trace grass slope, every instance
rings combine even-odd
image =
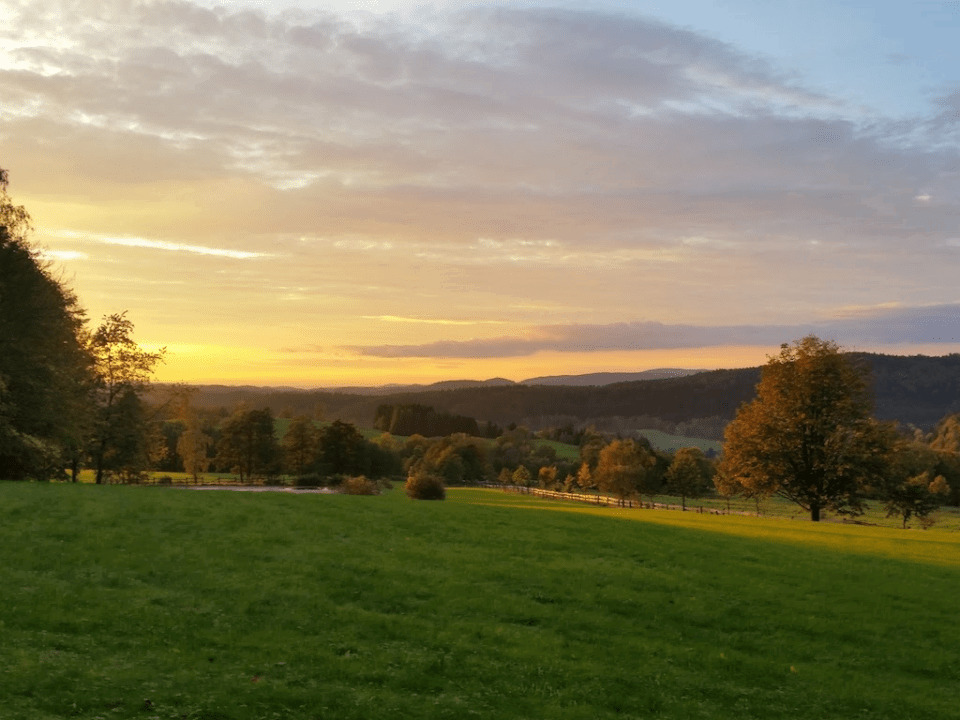
[[[956,718],[960,655],[956,599],[960,590],[960,538],[947,532],[910,532],[680,513],[602,510],[480,490],[451,490],[445,503],[410,502],[398,491],[377,498],[5,483],[0,484],[0,717],[7,718],[519,718]]]

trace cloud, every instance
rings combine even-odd
[[[56,234],[61,238],[87,240],[106,245],[135,248],[139,248],[169,252],[185,253],[241,260],[270,257],[269,253],[238,250],[194,245],[169,241],[136,237],[116,237],[78,233],[73,231],[62,231]],[[58,251],[61,257],[71,254],[71,251]],[[74,256],[89,257],[86,253],[73,252]]]
[[[472,340],[435,342],[418,345],[390,345],[353,347],[353,351],[366,356],[396,358],[504,358],[530,355],[540,352],[593,352],[672,349],[725,346],[775,346],[812,333],[846,344],[960,344],[960,303],[927,307],[866,309],[848,313],[843,317],[800,325],[730,325],[726,326],[670,325],[657,322],[635,322],[600,325],[553,325],[534,328],[526,335]]]
[[[65,39],[16,52],[19,63],[35,72],[4,73],[0,85],[13,106],[35,108],[35,117],[16,134],[44,138],[33,156],[68,151],[105,192],[163,179],[194,182],[201,178],[243,177],[259,187],[253,202],[264,222],[286,232],[314,228],[318,214],[332,218],[338,232],[437,236],[461,243],[467,236],[555,238],[606,249],[668,244],[678,232],[735,236],[750,241],[811,236],[834,242],[867,226],[889,228],[889,214],[902,214],[897,236],[950,226],[956,219],[955,207],[920,214],[910,199],[922,193],[946,198],[957,189],[946,172],[957,168],[957,155],[892,148],[881,130],[863,129],[842,115],[842,107],[723,43],[647,19],[596,13],[540,9],[477,9],[436,17],[436,32],[381,21],[364,28],[325,14],[297,21],[294,16],[211,10],[182,2],[99,6],[75,29],[68,10],[56,16]],[[205,201],[206,216],[229,214],[219,202]],[[237,227],[249,220],[249,209],[237,208]]]
[[[895,300],[907,306],[946,308],[942,327],[949,338],[960,221],[960,144],[956,143],[958,92],[945,92],[926,118],[890,121],[822,91],[767,61],[700,33],[625,12],[453,3],[412,16],[356,17],[312,10],[266,12],[180,0],[140,3],[55,0],[13,3],[0,34],[0,136],[4,163],[41,229],[70,227],[95,240],[141,248],[110,268],[91,251],[77,281],[105,296],[107,287],[133,288],[108,300],[121,306],[214,307],[205,317],[240,327],[254,316],[273,328],[324,328],[324,346],[350,344],[379,357],[508,357],[544,350],[695,346],[731,342],[777,344],[809,330],[877,338],[934,333],[922,320],[885,311],[884,321],[799,324],[833,307]],[[196,294],[155,299],[135,294],[162,251],[166,274],[190,280]],[[535,329],[526,335],[470,340],[474,318]],[[245,262],[241,270],[212,267],[215,260],[267,258],[270,262]],[[283,321],[268,313],[283,303]],[[630,322],[638,315],[661,323]]]

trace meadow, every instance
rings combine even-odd
[[[705,452],[712,451],[719,454],[724,444],[720,441],[688,436],[671,434],[656,429],[638,429],[635,433],[646,438],[654,448],[664,452],[672,453],[683,447],[696,447]]]
[[[413,502],[397,490],[375,497],[257,493],[149,487],[0,483],[0,718],[179,718],[217,720],[253,718],[957,718],[960,675],[960,534],[937,528],[924,532],[765,518],[599,508],[478,489],[451,489],[445,502]]]

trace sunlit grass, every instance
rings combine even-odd
[[[791,520],[775,517],[761,517],[742,515],[719,515],[689,511],[609,507],[563,501],[544,500],[533,496],[504,493],[495,496],[486,491],[458,490],[460,501],[541,511],[557,511],[684,528],[773,542],[806,546],[810,545],[845,553],[882,556],[945,565],[960,566],[960,533],[940,528],[904,531],[899,528],[812,522],[805,520]]]
[[[5,718],[402,718],[946,718],[955,714],[960,668],[960,630],[956,621],[960,569],[939,555],[958,551],[951,533],[927,533],[750,518],[592,508],[485,490],[452,489],[446,502],[412,502],[397,491],[378,497],[232,493],[139,487],[0,483],[0,717]]]

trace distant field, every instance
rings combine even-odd
[[[719,454],[722,448],[722,442],[707,439],[668,434],[662,431],[651,429],[641,429],[636,431],[640,435],[647,438],[656,449],[666,452],[673,452],[684,447],[697,447],[704,451],[712,450]]]
[[[580,450],[579,446],[563,443],[557,441],[537,438],[533,442],[537,445],[550,447],[554,449],[557,459],[575,462],[579,461],[580,457]]]
[[[960,534],[937,530],[921,532],[690,513],[612,510],[541,500],[489,490],[451,490],[445,503],[412,502],[397,491],[378,497],[238,493],[145,487],[0,483],[0,718],[181,718],[215,720],[275,718],[891,718],[955,718],[960,666],[960,625],[955,621],[960,587]]]

